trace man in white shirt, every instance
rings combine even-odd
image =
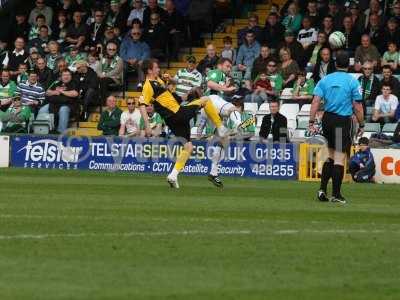
[[[374,108],[374,112],[372,117],[372,121],[381,123],[381,125],[388,123],[395,122],[394,118],[395,114],[398,104],[398,99],[395,95],[391,94],[391,85],[383,83],[382,88],[382,95],[379,95],[376,99]]]
[[[123,112],[121,115],[120,121],[120,125],[119,136],[123,136],[130,137],[139,136],[140,134],[140,127],[139,129],[141,115],[139,110],[135,108],[135,100],[132,98],[128,98],[127,101],[128,110]]]
[[[299,31],[297,41],[302,44],[303,48],[306,49],[312,44],[317,42],[317,38],[318,34],[317,30],[315,28],[311,27],[311,19],[307,16],[303,18],[302,24],[303,28]]]

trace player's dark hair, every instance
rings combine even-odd
[[[349,66],[349,56],[347,52],[342,50],[339,50],[336,54],[336,64],[337,68],[342,68],[342,69],[350,67]]]
[[[392,71],[391,66],[386,64],[382,66],[382,70],[386,69],[390,69],[388,70]]]
[[[203,96],[203,92],[201,88],[199,87],[193,87],[189,92],[187,96],[187,102],[190,102],[196,99],[198,99],[202,97]]]
[[[231,59],[222,57],[222,58],[219,59],[217,63],[217,64],[221,65],[228,61],[228,62],[232,64],[232,60]]]
[[[154,64],[159,64],[159,61],[157,59],[153,58],[146,60],[143,61],[142,66],[142,71],[146,74],[147,74],[149,69],[150,70],[153,68]]]

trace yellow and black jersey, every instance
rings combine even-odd
[[[146,79],[146,80],[143,86],[142,95],[140,99],[140,104],[148,105],[153,104],[155,111],[161,115],[163,119],[166,119],[177,113],[180,107],[178,102],[173,95],[167,88],[162,80],[159,78],[156,80],[152,80]]]

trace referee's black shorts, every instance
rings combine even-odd
[[[322,125],[323,135],[327,140],[328,148],[333,149],[337,151],[349,154],[351,149],[352,141],[352,121],[351,117],[340,116],[340,115],[330,112],[325,112],[322,119]]]
[[[191,133],[190,120],[196,116],[198,111],[202,108],[198,105],[187,105],[185,106],[181,106],[177,112],[169,117],[165,119],[166,124],[172,132],[176,137],[184,138],[188,142],[190,141]]]

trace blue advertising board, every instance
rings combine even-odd
[[[117,137],[99,137],[95,138],[81,137],[65,137],[35,136],[26,135],[11,137],[11,166],[27,168],[62,169],[139,172],[167,173],[172,170],[177,153],[181,152],[182,146],[177,141],[158,139],[125,139]],[[224,158],[221,162],[219,171],[222,176],[253,177],[275,179],[297,179],[297,146],[293,144],[273,144],[246,142],[235,142],[228,145],[225,150]],[[209,158],[214,150],[213,142],[195,141],[193,154],[184,169],[183,173],[195,175],[209,174],[211,163]]]

